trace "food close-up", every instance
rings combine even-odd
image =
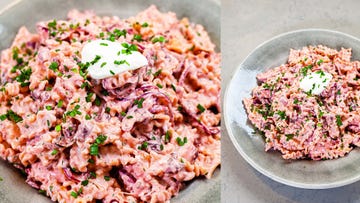
[[[68,11],[67,17],[63,19],[50,17],[34,24],[35,32],[30,32],[26,26],[20,27],[10,46],[1,52],[0,74],[0,156],[24,174],[26,183],[55,202],[167,202],[174,197],[191,181],[200,178],[210,179],[220,164],[220,54],[203,26],[192,22],[185,16],[178,17],[173,11],[159,11],[156,5],[152,5],[144,10],[126,18],[114,16],[98,15],[95,8],[88,10],[73,9]]]
[[[244,99],[244,104],[248,114],[248,118],[264,137],[266,150],[280,150],[284,159],[305,159],[322,160],[343,157],[359,144],[359,123],[360,119],[358,111],[358,84],[359,77],[357,73],[360,61],[351,61],[351,49],[342,48],[338,51],[324,46],[323,45],[305,47],[300,50],[290,50],[287,63],[256,75],[259,86],[253,89],[251,98]]]

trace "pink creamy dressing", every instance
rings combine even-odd
[[[359,146],[360,120],[359,107],[360,61],[351,61],[351,49],[343,49],[339,51],[321,45],[314,47],[305,47],[300,50],[291,50],[287,63],[259,74],[257,78],[260,84],[252,90],[252,97],[244,100],[249,119],[256,128],[263,133],[266,141],[265,147],[266,151],[271,149],[280,151],[284,159],[302,159],[307,158],[315,160],[340,158],[344,156],[351,151],[354,147]],[[321,83],[315,85],[322,85],[328,83],[322,91],[315,92],[315,86],[306,92],[302,89],[300,84],[303,79],[318,73],[317,78]]]
[[[36,34],[29,33],[25,27],[21,27],[11,47],[1,53],[0,130],[0,156],[26,172],[27,178],[26,182],[36,189],[43,190],[53,201],[64,202],[94,202],[99,199],[105,202],[168,202],[172,196],[176,196],[185,182],[200,176],[210,177],[220,162],[220,100],[220,54],[214,51],[214,46],[203,26],[190,23],[187,18],[178,21],[174,13],[160,13],[154,5],[134,17],[123,19],[116,17],[99,17],[90,11],[80,12],[76,10],[70,11],[66,20],[38,22]],[[138,51],[147,58],[148,64],[138,69],[126,71],[107,78],[96,80],[86,74],[86,64],[81,63],[81,49],[88,41],[102,38],[137,46]],[[165,39],[158,41],[153,39],[161,37]]]

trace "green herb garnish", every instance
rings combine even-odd
[[[57,105],[58,108],[61,108],[63,105],[63,100],[59,100],[58,104]]]
[[[57,132],[60,132],[62,127],[60,126],[62,125],[57,125],[55,128],[56,133]]]
[[[277,111],[276,114],[278,114],[282,120],[286,119],[287,116],[286,115],[285,111]]]
[[[340,115],[336,115],[336,120],[337,126],[341,126],[343,124],[341,118],[341,116]]]
[[[140,34],[136,34],[134,35],[132,40],[135,40],[139,42],[143,41],[142,36]]]
[[[104,176],[105,181],[109,181],[110,180],[110,176]]]
[[[59,64],[56,62],[52,62],[49,67],[49,69],[53,70],[54,72],[58,71]]]
[[[152,39],[152,43],[161,42],[165,42],[165,38],[162,36],[158,36],[160,37],[154,38]]]
[[[55,155],[58,154],[59,151],[55,149],[51,152],[52,157],[53,156]]]
[[[198,104],[197,107],[197,108],[202,114],[206,109],[200,104]]]
[[[155,77],[159,76],[161,74],[162,70],[163,69],[161,69],[157,71],[152,75]]]
[[[185,137],[182,139],[179,137],[177,137],[176,140],[179,146],[182,146],[187,143],[187,137]]]
[[[142,108],[143,106],[143,101],[146,99],[142,98],[138,99],[140,100],[136,100],[135,99],[134,104],[138,106],[138,108]]]
[[[285,134],[286,138],[286,141],[288,141],[294,137],[294,134]]]
[[[321,58],[317,63],[317,65],[321,65],[322,62],[323,64],[323,60]]]
[[[144,141],[146,142],[144,142],[139,146],[138,147],[139,150],[146,150],[146,149],[148,146],[148,142]]]

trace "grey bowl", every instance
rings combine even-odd
[[[196,2],[192,0],[174,0],[172,1],[162,0],[66,0],[19,0],[11,2],[11,6],[0,9],[0,51],[10,46],[19,28],[24,25],[31,31],[35,32],[35,23],[43,20],[60,19],[64,19],[67,13],[70,9],[75,8],[82,10],[90,9],[95,11],[99,15],[115,15],[124,18],[132,16],[154,4],[163,12],[172,11],[176,13],[178,18],[189,17],[190,21],[204,25],[211,37],[213,42],[217,45],[217,50],[220,50],[220,0],[197,0]],[[25,180],[15,168],[0,159],[0,175],[4,180],[0,182],[0,202],[9,203],[30,203],[28,202],[40,203],[51,202],[51,200],[39,194],[37,190],[33,189],[25,183]],[[196,179],[190,183],[180,192],[178,196],[172,199],[172,202],[220,202],[220,171],[217,170],[212,179]]]
[[[261,173],[278,182],[295,187],[311,189],[321,189],[337,187],[349,184],[360,180],[360,151],[357,147],[346,156],[342,158],[334,160],[319,161],[301,160],[284,160],[279,152],[264,152],[264,142],[260,135],[253,134],[254,130],[247,117],[242,101],[245,98],[250,97],[252,88],[256,87],[256,75],[261,72],[280,65],[286,63],[290,48],[297,49],[310,45],[317,45],[321,44],[338,50],[342,47],[347,48],[352,48],[353,53],[352,60],[360,60],[360,41],[356,38],[346,34],[335,31],[316,29],[307,29],[305,30],[298,30],[280,35],[258,46],[242,63],[238,68],[227,87],[224,102],[224,117],[226,128],[233,143],[238,151],[248,163]]]

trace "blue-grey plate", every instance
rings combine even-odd
[[[192,0],[174,0],[170,1],[166,0],[15,0],[11,0],[9,6],[4,8],[0,8],[0,51],[10,46],[19,28],[24,25],[31,31],[35,33],[35,26],[37,22],[45,20],[58,19],[64,19],[69,10],[75,8],[81,10],[85,10],[89,9],[93,10],[99,15],[115,15],[121,18],[126,18],[134,15],[150,6],[152,4],[156,5],[160,11],[165,12],[172,11],[176,13],[178,18],[187,17],[194,23],[202,24],[209,33],[212,40],[220,51],[220,0],[197,0],[196,2]],[[25,183],[25,180],[15,168],[0,159],[0,175],[4,180],[0,182],[0,203],[40,203],[51,202],[49,199],[41,195],[34,189]],[[220,170],[217,170],[212,179],[196,179],[190,183],[180,192],[178,196],[172,199],[172,202],[220,202]]]
[[[321,189],[337,187],[349,184],[354,182],[360,180],[360,151],[357,147],[345,157],[333,160],[320,161],[302,160],[284,160],[279,152],[264,152],[264,146],[265,144],[261,136],[257,134],[253,134],[254,129],[247,118],[247,114],[243,105],[242,100],[251,96],[251,90],[257,86],[256,75],[269,69],[280,65],[286,63],[290,49],[300,49],[305,46],[314,45],[324,45],[338,50],[342,48],[353,48],[352,60],[360,60],[360,40],[352,36],[340,32],[320,29],[307,29],[290,32],[280,35],[258,46],[239,66],[227,87],[224,100],[224,111],[225,125],[232,141],[238,151],[248,163],[261,173],[278,182],[295,187],[311,189]]]

